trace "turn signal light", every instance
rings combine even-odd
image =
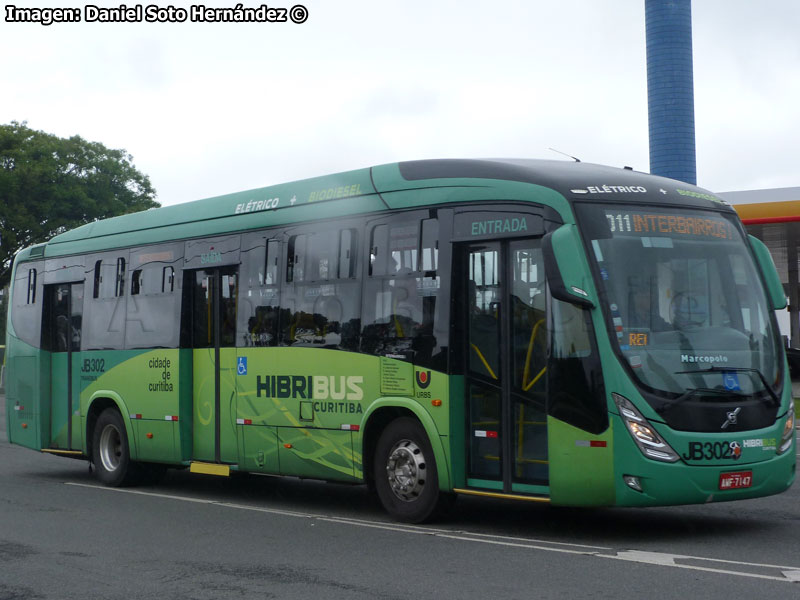
[[[431,404],[435,407],[439,407],[442,405],[442,401],[439,399],[435,399],[431,401]]]
[[[792,401],[789,406],[787,418],[784,425],[784,429],[782,435],[781,443],[777,451],[778,454],[783,454],[791,447],[794,440],[795,434],[794,401]]]

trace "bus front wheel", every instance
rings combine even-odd
[[[92,457],[98,479],[106,485],[115,487],[131,484],[134,478],[133,469],[124,422],[120,414],[116,409],[108,408],[102,412],[97,420],[93,434]]]
[[[436,517],[441,506],[446,503],[446,495],[440,492],[438,484],[438,474],[432,448],[427,435],[420,423],[412,418],[400,418],[390,423],[380,436],[376,447],[374,465],[374,475],[375,489],[382,504],[388,513],[397,520],[410,523],[420,523]]]

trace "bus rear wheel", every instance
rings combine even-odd
[[[92,457],[98,479],[106,485],[114,487],[128,485],[135,481],[134,465],[130,459],[128,440],[123,419],[117,409],[109,408],[101,413],[97,420],[93,434]]]
[[[376,446],[374,465],[374,479],[376,492],[385,510],[396,520],[411,523],[425,522],[438,516],[440,507],[446,504],[447,496],[439,491],[437,468],[428,436],[419,422],[412,418],[401,418],[390,423],[381,435]]]

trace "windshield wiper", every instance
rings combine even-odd
[[[778,396],[769,384],[760,370],[754,368],[734,367],[722,367],[715,365],[713,365],[706,369],[690,370],[674,372],[677,374],[701,373],[718,372],[733,372],[737,373],[741,372],[750,373],[755,373],[759,378],[763,386],[772,398],[773,403],[776,408],[780,407],[781,402]],[[728,393],[727,389],[724,393]],[[684,397],[682,395],[679,400]]]
[[[685,392],[674,400],[656,410],[661,414],[665,414],[670,409],[691,399],[695,396],[701,394],[715,394],[724,396],[737,395],[740,394],[732,394],[727,390],[715,388],[688,388]],[[686,373],[689,371],[682,371],[677,373]],[[699,372],[705,372],[704,370]]]

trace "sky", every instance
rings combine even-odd
[[[6,5],[0,18],[0,124],[26,120],[29,127],[65,137],[76,135],[130,152],[135,166],[149,176],[163,205],[396,161],[430,158],[562,158],[549,148],[592,162],[649,171],[644,0],[511,0],[495,3],[471,0],[278,0],[268,6],[289,9],[298,1],[308,9],[305,23],[86,23],[8,23]],[[795,0],[694,0],[692,4],[698,185],[717,192],[800,186],[800,3]],[[18,0],[16,7],[78,7],[83,17],[86,3]],[[205,7],[236,7],[236,1],[206,0]],[[94,1],[94,6],[119,7],[121,2]],[[242,1],[245,7],[260,7],[260,0]],[[188,7],[191,3],[172,1],[172,7]],[[151,4],[163,8],[171,6],[168,0]]]

